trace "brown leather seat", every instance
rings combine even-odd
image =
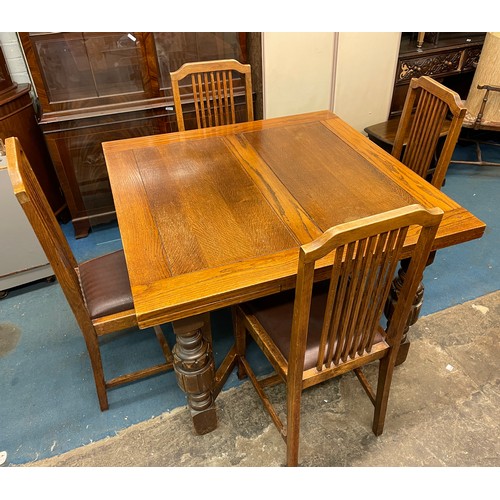
[[[262,326],[268,333],[287,361],[289,358],[294,301],[295,290],[289,290],[284,292],[252,301],[246,304],[248,308],[256,317]],[[316,366],[317,361],[328,293],[329,280],[315,284],[314,288],[309,319],[309,326],[304,363],[304,371]],[[384,331],[381,327],[376,335],[374,343],[384,342]]]
[[[82,291],[91,318],[94,319],[104,316],[131,309],[134,307],[125,259],[123,251],[121,250],[86,261],[82,263],[78,266]]]

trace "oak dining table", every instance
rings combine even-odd
[[[217,427],[215,399],[235,364],[236,355],[233,347],[219,367],[215,367],[210,336],[204,333],[208,312],[295,287],[299,246],[312,240],[334,225],[416,203],[428,207],[439,207],[445,212],[432,249],[436,250],[482,237],[486,225],[471,213],[402,164],[332,112],[322,111],[197,130],[132,138],[102,143],[130,280],[137,322],[142,329],[172,321],[176,339],[174,350],[174,368],[179,386],[186,394],[195,430],[200,435]],[[403,257],[410,258],[416,241],[414,232],[410,231],[405,241]],[[325,279],[331,262],[325,258],[316,268],[317,280]]]

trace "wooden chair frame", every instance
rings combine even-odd
[[[300,251],[291,330],[290,351],[287,358],[281,351],[271,336],[262,325],[251,303],[234,307],[234,319],[239,378],[248,375],[264,405],[287,444],[287,464],[292,467],[298,464],[301,393],[304,389],[350,371],[354,370],[374,406],[373,432],[379,436],[383,430],[392,376],[402,336],[415,293],[423,273],[443,212],[440,208],[427,210],[419,205],[412,205],[331,228],[314,241],[302,246]],[[314,279],[315,262],[328,256],[333,258],[328,295],[315,366],[304,370]],[[414,225],[421,227],[411,263],[391,321],[385,331],[378,325],[408,228]],[[247,332],[249,332],[273,366],[276,374],[258,380],[245,357]],[[265,392],[264,388],[283,381],[286,386],[287,414],[286,425],[282,422]],[[380,359],[377,390],[375,393],[360,367]]]
[[[90,317],[82,290],[79,275],[79,266],[61,229],[40,187],[37,179],[17,137],[6,138],[6,146],[8,161],[8,170],[14,192],[36,234],[83,334],[89,355],[101,411],[109,409],[107,391],[112,388],[173,369],[173,357],[168,344],[160,327],[155,325],[154,330],[166,361],[160,364],[110,379],[105,379],[99,343],[99,337],[118,331],[137,326],[134,308],[94,319]]]
[[[487,131],[498,131],[500,127],[497,120],[496,124],[491,120],[485,123],[483,121],[484,114],[489,98],[490,92],[500,92],[500,86],[490,85],[478,85],[477,90],[485,90],[481,103],[481,105],[476,117],[470,116],[472,117],[466,116],[463,126],[466,128],[470,128],[476,131],[482,130]],[[491,147],[499,147],[498,142],[485,141],[478,138],[471,137],[471,138],[460,137],[458,140],[475,144],[476,161],[456,160],[450,160],[450,163],[483,166],[493,166],[498,167],[500,166],[500,162],[494,161],[484,161],[482,155],[481,145],[487,145]]]
[[[391,154],[422,177],[426,178],[432,161],[436,153],[438,142],[448,116],[451,115],[451,123],[432,175],[430,183],[440,190],[444,181],[449,164],[461,130],[466,113],[466,109],[457,93],[427,76],[411,79]]]
[[[191,74],[191,81],[196,119],[198,128],[203,128],[221,125],[232,124],[236,122],[233,81],[230,72],[235,71],[245,75],[245,91],[247,110],[247,121],[254,121],[251,73],[251,65],[243,64],[233,59],[221,60],[186,63],[176,71],[171,73],[172,89],[177,122],[179,131],[184,131],[185,127],[179,86],[179,82]]]

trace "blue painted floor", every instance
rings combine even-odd
[[[451,163],[448,170],[445,183],[441,190],[488,225],[482,238],[438,251],[434,263],[426,269],[424,277],[425,297],[421,315],[427,315],[500,289],[500,269],[499,265],[500,247],[500,166],[477,166]],[[476,161],[475,144],[459,142],[454,152],[453,161]],[[482,161],[496,162],[500,163],[500,146],[482,145]],[[495,136],[500,139],[500,135]]]
[[[60,454],[69,450],[112,435],[124,428],[184,405],[185,401],[172,372],[110,391],[110,410],[100,412],[85,344],[58,284],[42,282],[12,290],[0,303],[0,324],[12,326],[20,334],[17,346],[0,358],[0,449],[8,452],[7,464],[20,464]],[[427,315],[499,289],[500,277],[498,258],[500,243],[499,215],[500,168],[451,164],[443,191],[488,224],[484,238],[437,252],[435,263],[427,269],[424,277],[425,297],[422,315]],[[161,361],[161,353],[153,333],[135,331],[124,340],[107,340],[103,347],[103,359],[108,375],[119,373],[124,365],[129,369]],[[96,227],[86,239],[74,240],[71,224],[62,226],[79,262],[122,247],[116,224]],[[220,363],[232,342],[230,315],[226,309],[212,314],[216,363]],[[470,146],[458,144],[453,159],[469,160],[474,153]],[[483,151],[483,158],[493,157],[500,161],[500,148],[488,146]],[[230,388],[239,383],[233,372],[226,386]],[[174,342],[170,327],[165,326],[170,342]]]

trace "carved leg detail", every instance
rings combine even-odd
[[[410,312],[403,334],[396,362],[396,365],[402,364],[406,359],[410,345],[408,334],[409,329],[418,319],[423,302],[424,287],[422,283],[420,283],[410,311]],[[405,275],[405,270],[402,266],[398,271],[398,275],[394,280],[391,286],[391,290],[385,308],[384,313],[389,323],[395,308],[399,293],[401,289]]]
[[[422,281],[417,290],[403,334],[401,343],[396,361],[396,365],[402,364],[406,359],[409,350],[410,344],[408,337],[409,328],[417,321],[423,304],[424,286]],[[384,313],[389,324],[401,289],[410,263],[410,259],[403,259],[400,264],[401,266],[396,277],[393,281],[390,293],[385,306]],[[434,261],[435,252],[431,252],[430,256],[427,263],[427,267]]]
[[[211,346],[205,340],[203,336],[203,322],[197,318],[190,318],[185,320],[175,321],[173,327],[176,338],[176,344],[173,349],[174,369],[179,387],[186,393],[188,405],[190,409],[194,427],[197,434],[203,434],[213,431],[217,426],[216,410],[212,392],[214,387],[215,367]]]

